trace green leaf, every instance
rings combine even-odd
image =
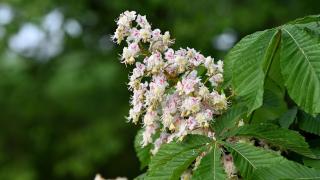
[[[141,164],[140,167],[141,170],[149,164],[151,155],[150,151],[152,147],[152,145],[150,144],[145,147],[142,147],[141,144],[142,140],[142,136],[143,130],[139,130],[135,138],[134,145],[137,156]]]
[[[315,35],[317,35],[319,39],[320,31],[320,15],[310,15],[312,16],[308,16],[301,18],[298,19],[287,24],[294,24],[294,25],[312,33]]]
[[[304,165],[317,169],[319,169],[320,171],[320,160],[313,159],[309,158],[303,158],[303,161]]]
[[[135,180],[144,180],[144,179],[146,175],[146,173],[142,173],[144,174],[141,174],[138,176],[133,179]]]
[[[230,150],[234,160],[235,165],[240,172],[240,173],[243,177],[247,179],[248,178],[258,169],[264,167],[269,167],[284,161],[283,157],[277,154],[272,151],[268,151],[264,149],[260,148],[247,144],[243,143],[239,143],[235,144],[225,143],[225,144],[229,150]]]
[[[240,104],[235,104],[228,109],[228,111],[221,116],[219,116],[213,124],[213,129],[214,127],[215,132],[218,136],[222,135],[226,130],[231,129],[231,128],[236,126],[236,124],[246,112],[246,108],[244,105]]]
[[[320,113],[320,45],[319,40],[305,30],[294,25],[286,25],[281,28],[282,34],[281,44],[280,57],[281,72],[290,97],[305,111],[312,114]]]
[[[304,114],[303,112],[302,117],[299,118],[299,125],[300,129],[301,129],[307,132],[315,134],[320,136],[320,115],[315,116],[317,117],[312,117],[312,116],[305,113]]]
[[[297,163],[286,160],[281,162],[280,162],[272,166],[258,169],[254,172],[251,178],[253,180],[276,180],[283,179],[281,180],[288,179],[302,179],[309,180],[320,179],[320,171],[315,169],[306,167]]]
[[[226,175],[221,162],[221,150],[218,146],[217,143],[215,143],[212,148],[210,152],[202,158],[200,163],[196,170],[194,172],[192,178],[192,180],[219,180],[226,179]]]
[[[225,73],[227,80],[230,79],[232,80],[232,84],[236,95],[242,97],[242,101],[248,106],[248,115],[254,110],[258,108],[262,105],[263,97],[264,80],[267,72],[269,68],[280,38],[278,31],[275,29],[260,31],[246,37],[237,44],[229,53],[226,57],[226,66],[232,66],[232,68],[227,68]]]
[[[298,132],[286,129],[280,128],[277,126],[270,124],[255,124],[253,125],[246,125],[239,128],[235,134],[237,136],[249,136],[261,139],[263,139],[272,144],[280,147],[281,148],[287,149],[295,152],[302,155],[312,158],[316,158],[316,155],[310,150],[309,145],[305,140],[303,136],[298,133]]]
[[[284,99],[285,90],[279,87],[276,82],[274,82],[271,78],[267,77],[265,81],[264,90],[263,100],[263,104],[260,108],[256,109],[250,121],[250,123],[277,123],[277,121],[276,121],[283,113],[287,111],[287,107],[286,103]]]
[[[150,179],[159,180],[168,180],[179,179],[180,176],[196,158],[204,151],[208,149],[208,144],[212,140],[204,136],[196,135],[190,135],[185,138],[185,140],[181,142],[174,142],[167,144],[162,145],[160,149],[156,155],[151,159],[147,173],[146,180]]]
[[[239,59],[239,54],[243,54],[246,50],[248,45],[253,44],[259,36],[263,35],[266,32],[264,31],[258,31],[258,32],[246,36],[239,41],[229,52],[226,56],[224,60],[224,80],[225,86],[230,85],[232,81],[233,77],[233,63]]]
[[[297,113],[297,108],[295,107],[291,109],[287,111],[287,112],[283,114],[279,120],[279,123],[282,128],[289,128],[289,127],[294,121],[296,117]]]
[[[288,23],[289,24],[305,24],[315,22],[319,22],[320,20],[320,15],[311,15],[301,18],[299,18],[295,20]]]

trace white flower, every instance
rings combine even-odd
[[[173,62],[175,58],[174,55],[174,50],[170,48],[164,53],[165,55],[165,59],[170,62]]]
[[[129,117],[127,117],[128,121],[131,121],[136,124],[139,120],[140,113],[135,111],[135,109],[131,108],[129,111]]]
[[[145,71],[146,67],[145,65],[139,62],[136,62],[136,66],[133,70],[133,74],[132,75],[134,78],[135,79],[143,76]]]
[[[210,95],[210,91],[209,90],[206,86],[203,85],[199,87],[199,93],[198,91],[199,96],[206,100],[207,99],[208,99]]]
[[[136,124],[140,119],[143,121],[144,131],[142,135],[142,145],[144,146],[153,142],[154,148],[151,153],[155,154],[163,143],[168,143],[175,139],[181,140],[188,134],[194,134],[205,135],[215,140],[214,132],[209,127],[210,122],[224,111],[227,107],[227,99],[223,93],[217,88],[223,81],[223,63],[220,59],[215,65],[214,59],[210,57],[205,57],[199,52],[192,48],[174,50],[168,47],[174,43],[168,31],[161,35],[161,29],[152,29],[150,23],[147,21],[146,16],[142,16],[133,11],[126,11],[120,15],[117,21],[118,26],[112,38],[117,43],[124,41],[128,44],[123,49],[121,57],[122,63],[131,65],[136,64],[129,78],[129,90],[133,92],[130,102],[131,107],[127,119]],[[197,73],[199,66],[204,67],[206,71],[205,79],[200,79],[204,77]],[[157,139],[153,139],[153,135],[159,131],[161,136]],[[207,84],[208,79],[211,83],[211,86]]]
[[[174,118],[169,112],[164,112],[162,116],[162,123],[165,128],[171,128],[169,127],[173,124]]]
[[[107,180],[103,178],[100,174],[96,174],[95,178],[93,179],[96,180]]]
[[[163,44],[167,47],[169,47],[172,43],[173,45],[174,40],[170,39],[170,34],[167,30],[162,37]]]
[[[153,124],[151,125],[146,126],[144,131],[142,135],[142,146],[144,147],[150,143],[152,143],[153,142],[152,135],[154,135],[156,132],[157,127],[158,129],[157,125]]]
[[[160,39],[161,37],[162,39],[161,30],[160,29],[156,29],[152,31],[152,40],[155,41]]]
[[[121,59],[122,59],[122,62],[126,64],[133,64],[135,61],[135,57],[137,57],[139,52],[140,52],[140,49],[138,44],[136,43],[130,43],[128,47],[124,47]]]
[[[192,48],[188,48],[187,56],[189,59],[189,60],[191,63],[192,64],[197,67],[198,66],[203,63],[204,59],[204,56],[198,52],[194,49]]]
[[[137,15],[137,17],[136,21],[139,26],[144,29],[151,29],[151,27],[149,23],[146,18],[146,16]]]
[[[192,130],[196,128],[198,124],[197,120],[195,118],[191,116],[190,116],[187,121],[187,126],[189,130]]]
[[[148,29],[140,29],[139,33],[140,37],[140,39],[143,40],[141,41],[145,43],[150,41],[151,35],[151,31]]]
[[[190,72],[190,74],[185,77],[183,77],[181,83],[180,81],[178,82],[176,87],[178,92],[181,94],[185,93],[187,95],[195,91],[196,86],[200,81],[199,77],[198,79],[197,76],[197,71],[193,70],[195,71]]]
[[[196,97],[187,97],[183,102],[182,107],[181,105],[182,112],[182,116],[187,116],[192,113],[198,113],[196,112],[200,111],[200,98]]]
[[[178,73],[182,73],[187,69],[188,65],[188,61],[186,57],[185,56],[177,55],[176,55],[174,60],[175,64],[177,67]]]
[[[216,66],[219,72],[219,73],[223,73],[223,61],[220,60],[218,61]]]
[[[214,63],[214,59],[209,56],[205,59],[205,63],[204,64],[207,69],[207,75],[210,76],[211,76],[216,73],[216,65]]]
[[[227,100],[225,96],[225,94],[221,94],[221,95],[214,91],[214,92],[211,93],[212,98],[212,102],[214,106],[214,108],[216,108],[219,112],[219,110],[223,110],[227,108]]]
[[[150,87],[149,91],[146,92],[146,105],[149,106],[153,106],[158,103],[156,102],[162,101],[163,96],[165,92],[166,88],[168,85],[166,78],[163,74],[159,74],[159,75],[153,77],[153,80],[154,81],[150,82],[149,87]]]
[[[231,155],[224,155],[223,158],[223,162],[225,171],[228,177],[228,178],[232,178],[232,177],[236,176],[237,171],[235,166],[233,162],[233,159]]]
[[[146,65],[148,71],[152,71],[150,72],[155,73],[161,72],[159,71],[163,68],[164,64],[162,57],[162,55],[158,52],[156,52],[152,54],[149,58],[145,59],[145,61],[144,61]]]
[[[219,85],[219,84],[223,82],[223,75],[220,73],[214,75],[208,80],[210,81],[212,86],[215,87]]]
[[[195,118],[201,127],[209,127],[209,121],[211,121],[213,117],[213,114],[211,110],[207,109],[207,110],[197,113],[196,117]]]
[[[163,132],[161,133],[159,138],[155,140],[154,145],[154,147],[151,152],[152,152],[153,155],[157,153],[160,148],[160,147],[162,144],[167,142],[167,137],[168,139],[169,134],[165,132]]]
[[[136,28],[132,28],[129,33],[129,36],[127,38],[127,42],[134,42],[138,43],[139,42],[141,37],[140,36],[140,31]]]
[[[143,119],[144,125],[149,126],[155,123],[156,120],[158,120],[158,116],[156,111],[148,110],[150,111],[147,111],[144,117],[144,121]]]

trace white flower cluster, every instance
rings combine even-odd
[[[175,139],[181,139],[188,134],[202,134],[214,138],[214,134],[209,126],[210,122],[227,108],[227,100],[224,94],[218,86],[223,82],[223,61],[214,62],[214,58],[206,57],[194,49],[190,48],[175,50],[169,48],[174,42],[170,37],[169,31],[162,34],[159,29],[152,30],[151,26],[147,20],[146,16],[142,16],[133,11],[127,11],[122,13],[117,21],[118,28],[112,38],[119,45],[124,39],[127,43],[127,47],[124,47],[121,57],[121,61],[126,64],[136,65],[130,77],[129,88],[133,93],[131,100],[132,107],[130,110],[128,119],[136,124],[141,119],[144,127],[143,140],[142,145],[144,146],[150,143],[154,143],[155,147],[152,153],[156,153],[161,144],[170,142]],[[154,140],[155,133],[160,131],[160,136]]]

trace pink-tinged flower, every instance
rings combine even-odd
[[[154,145],[154,149],[151,150],[153,151],[151,151],[154,156],[158,151],[159,150],[161,145],[164,143],[166,143],[168,138],[169,134],[165,132],[163,132],[161,133],[159,138],[155,140]]]
[[[140,49],[138,43],[131,43],[130,45],[129,43],[128,50],[131,51],[132,55],[132,56],[136,57],[139,52],[140,52]]]
[[[187,54],[187,50],[182,48],[180,48],[180,49],[176,51],[175,55],[180,56],[186,56]]]
[[[181,101],[181,100],[177,93],[173,93],[175,94],[167,95],[166,97],[165,104],[164,102],[163,109],[165,109],[167,113],[168,112],[172,114],[175,114],[178,110],[179,105],[180,107]]]
[[[133,70],[133,74],[131,75],[135,78],[138,78],[143,76],[145,71],[146,67],[143,63],[137,62],[136,61],[136,66]]]
[[[151,31],[148,29],[140,29],[139,33],[140,37],[140,39],[143,40],[141,41],[145,43],[150,41],[151,35]]]
[[[182,116],[187,116],[192,113],[198,113],[196,112],[200,111],[200,98],[196,97],[187,97],[183,102],[182,107],[181,105],[182,112]]]
[[[194,69],[188,76],[182,78],[182,81],[179,81],[176,86],[176,88],[180,95],[184,93],[187,95],[195,91],[196,86],[200,81],[200,79],[196,77],[197,73]]]
[[[126,11],[122,14],[124,14],[124,16],[126,16],[128,20],[132,21],[135,20],[136,16],[136,12],[134,11]]]
[[[144,96],[144,92],[146,92],[142,89],[135,89],[133,92],[132,100],[131,102],[133,106],[142,102],[143,102]]]
[[[205,58],[201,53],[192,48],[174,50],[168,47],[175,41],[170,38],[170,32],[161,33],[160,29],[156,29],[152,30],[150,25],[145,16],[138,15],[133,11],[126,11],[120,15],[117,21],[118,27],[112,38],[118,43],[124,40],[129,44],[124,49],[121,58],[122,62],[126,64],[136,64],[130,77],[129,89],[133,94],[130,100],[131,106],[128,119],[136,124],[141,118],[143,120],[144,128],[142,144],[144,146],[150,143],[154,143],[153,154],[157,152],[161,144],[170,142],[174,139],[182,140],[188,134],[198,134],[207,136],[214,139],[214,132],[211,132],[208,126],[214,115],[220,115],[227,106],[227,101],[225,95],[218,92],[213,89],[212,93],[205,84],[202,83],[200,77],[197,73],[196,67],[203,65],[206,69],[209,80],[214,87],[219,85],[223,80],[223,62],[219,61],[215,64],[213,58],[209,57]],[[157,132],[161,132],[161,136],[157,139],[153,140],[153,135]],[[144,56],[143,63],[137,61],[139,56]],[[161,122],[161,130],[159,128]]]
[[[201,54],[197,52],[196,52],[192,58],[191,57],[190,61],[193,65],[197,67],[198,66],[204,62],[204,56]]]
[[[158,119],[158,115],[156,111],[152,111],[150,110],[148,111],[147,111],[144,117],[143,121],[145,126],[149,126],[155,123],[155,121],[159,120]]]
[[[212,86],[215,87],[217,86],[223,82],[223,75],[220,73],[213,75],[209,80]]]
[[[146,106],[152,106],[155,104],[157,104],[157,102],[162,101],[163,96],[165,92],[165,90],[168,85],[166,78],[163,74],[160,74],[156,76],[153,76],[153,79],[151,83],[150,81],[149,87],[150,87],[149,91],[146,92],[146,98],[145,102]]]
[[[140,40],[140,31],[136,28],[132,28],[130,31],[130,33],[128,37],[127,38],[127,42],[134,42],[138,43]]]
[[[146,126],[144,131],[142,135],[142,146],[144,147],[150,143],[152,143],[153,142],[152,135],[154,135],[156,132],[157,127],[158,129],[157,125],[153,124]]]
[[[187,119],[187,126],[189,130],[192,130],[196,128],[198,124],[195,118],[191,116]]]
[[[162,68],[163,68],[164,64],[161,54],[158,52],[154,52],[156,53],[153,53],[150,57],[145,59],[144,61],[146,65],[147,69],[147,71],[150,71],[152,73],[159,73]]]
[[[175,124],[177,132],[176,130],[176,137],[178,137],[180,141],[183,140],[184,136],[186,136],[188,132],[187,129],[187,124],[185,120],[180,120],[179,122],[178,120],[176,124]]]
[[[152,31],[152,40],[154,41],[158,40],[162,37],[160,29],[156,29]]]
[[[220,111],[226,109],[227,107],[227,100],[225,94],[218,94],[218,92],[214,91],[211,94],[211,101],[216,111]]]
[[[174,50],[170,48],[164,53],[165,55],[165,59],[170,62],[173,62],[175,57],[174,56]]]
[[[117,25],[121,26],[130,27],[131,25],[131,23],[134,19],[135,21],[136,16],[136,12],[134,11],[125,11],[124,13],[120,15],[119,19],[117,21]]]
[[[139,26],[144,29],[151,29],[151,27],[149,23],[146,18],[146,16],[144,16],[138,15],[136,19],[136,21]]]
[[[223,162],[225,171],[228,177],[228,178],[232,178],[232,177],[236,176],[237,171],[235,165],[234,165],[232,156],[230,154],[228,155],[224,155],[223,158]]]

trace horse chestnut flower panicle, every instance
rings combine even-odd
[[[223,62],[219,61],[215,62],[213,58],[204,56],[199,52],[192,48],[181,48],[177,50],[169,48],[174,42],[168,31],[162,34],[160,29],[152,29],[146,17],[138,14],[134,11],[126,11],[120,15],[116,22],[118,26],[112,38],[117,44],[126,41],[127,46],[123,48],[123,52],[120,59],[122,63],[135,66],[129,80],[129,90],[133,92],[128,120],[135,123],[142,122],[144,131],[141,144],[146,147],[150,142],[154,144],[153,154],[157,153],[158,150],[162,144],[171,142],[176,139],[181,140],[188,134],[198,134],[205,135],[214,139],[214,133],[209,126],[210,122],[226,110],[228,104],[226,96],[219,87],[223,81]],[[158,138],[154,134],[161,134]]]

